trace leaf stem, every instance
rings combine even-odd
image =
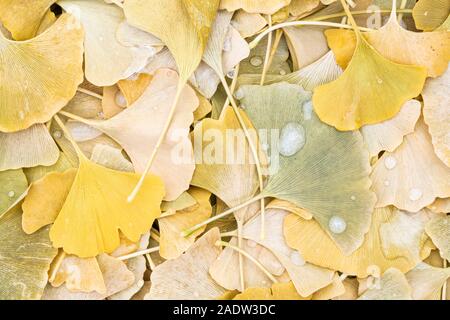
[[[128,198],[128,202],[132,202],[135,198],[139,192],[144,182],[147,175],[148,174],[155,159],[158,151],[164,140],[169,129],[179,101],[182,92],[187,82],[181,77],[179,83],[178,81],[177,89],[173,103],[163,129],[155,146],[144,170],[141,176],[139,181],[132,192]]]
[[[258,261],[253,257],[245,251],[237,247],[226,242],[218,240],[215,244],[217,246],[221,246],[228,247],[240,253],[254,263],[271,281],[275,283],[278,283],[277,279]]]
[[[271,31],[268,35],[268,39],[265,56],[263,68],[261,76],[260,84],[261,86],[264,85],[265,80],[265,76],[267,72],[270,55],[272,46],[272,42],[273,34]],[[270,29],[272,26],[272,19],[271,15],[268,15],[268,25]]]
[[[62,121],[59,117],[58,115],[54,115],[54,118],[58,125],[59,125],[65,136],[69,141],[75,150],[80,160],[83,159],[84,159],[88,160],[77,144],[72,137],[69,131]]]
[[[260,34],[252,41],[249,44],[250,49],[254,49],[257,45],[265,36],[274,31],[280,29],[287,27],[303,26],[307,25],[312,26],[325,26],[332,27],[349,29],[353,29],[353,27],[348,25],[337,23],[332,22],[314,21],[293,21],[289,22],[286,22],[274,25],[270,28],[266,29],[265,31]],[[368,28],[361,27],[358,29],[365,31],[372,31],[372,29]]]
[[[262,199],[265,197],[262,193],[250,199],[235,207],[229,209],[202,222],[188,229],[184,230],[181,234],[183,237],[187,237],[200,228],[210,223],[220,219],[228,215],[253,203]]]
[[[159,251],[160,246],[156,246],[158,247],[155,247],[139,251],[134,252],[130,254],[124,255],[116,258],[119,260],[121,260],[121,261],[130,259],[136,257],[151,253]]]
[[[103,96],[92,91],[81,87],[79,87],[78,86],[77,91],[88,95],[101,100],[103,99]]]

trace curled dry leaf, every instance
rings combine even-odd
[[[435,154],[426,126],[420,119],[413,133],[405,136],[403,143],[393,153],[387,152],[375,163],[371,177],[373,184],[373,189],[377,195],[378,200],[376,206],[381,207],[389,205],[393,205],[400,209],[416,212],[426,206],[434,202],[437,197],[445,198],[450,196],[450,170]]]
[[[0,259],[0,300],[19,300],[40,299],[47,281],[47,272],[53,259],[57,255],[57,250],[52,247],[48,235],[48,228],[40,230],[32,235],[27,235],[22,231],[20,206],[16,205],[3,215],[0,216],[0,255],[3,259]]]
[[[37,124],[25,130],[12,133],[0,133],[0,171],[12,169],[28,168],[42,165],[43,166],[49,166],[55,164],[59,157],[59,150],[45,125],[41,124]],[[22,156],[17,157],[18,153]]]
[[[3,84],[0,90],[0,98],[2,105],[0,112],[0,131],[7,132],[13,132],[26,129],[34,124],[48,121],[57,112],[64,107],[75,94],[77,88],[83,78],[82,66],[83,40],[83,30],[74,17],[64,13],[47,31],[33,39],[22,42],[15,42],[7,39],[0,33],[0,59],[9,63],[1,65],[0,80]]]
[[[89,1],[77,0],[62,0],[57,3],[66,11],[70,13],[80,20],[85,32],[84,46],[85,48],[85,75],[88,81],[97,86],[109,86],[114,84],[119,80],[127,78],[144,67],[147,63],[147,60],[157,52],[151,47],[144,46],[138,47],[127,47],[118,42],[116,36],[116,32],[120,24],[125,18],[122,9],[115,5],[106,4],[103,0],[93,0]]]
[[[207,232],[192,245],[188,251],[176,259],[167,261],[157,266],[153,271],[151,275],[151,289],[144,299],[185,299],[189,300],[200,299],[217,299],[227,291],[214,282],[209,275],[208,270],[213,261],[217,258],[221,251],[220,247],[215,244],[220,240],[220,233],[218,228],[214,228]]]
[[[48,11],[51,5],[57,1],[55,0],[36,0],[31,2],[26,0],[5,0],[0,3],[0,19],[2,23],[11,33],[15,40],[26,40],[35,36],[38,32],[42,20]]]

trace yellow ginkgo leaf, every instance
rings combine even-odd
[[[36,35],[42,20],[52,4],[56,2],[56,0],[36,0],[32,1],[24,0],[3,0],[0,4],[0,20],[7,29],[11,32],[14,39],[17,40],[28,40]]]
[[[181,81],[185,82],[191,75],[200,63],[203,53],[208,41],[209,33],[219,5],[219,0],[158,0],[150,2],[146,0],[127,0],[124,4],[124,10],[128,23],[134,26],[150,33],[161,39],[167,46],[176,60],[180,75]]]
[[[307,211],[307,210],[300,208],[293,204],[287,201],[278,199],[275,199],[266,205],[267,210],[268,209],[279,209],[287,211],[291,213],[293,213],[301,217],[306,220],[309,220],[313,218],[312,214]]]
[[[384,57],[394,62],[402,64],[411,65],[423,66],[427,68],[428,77],[435,77],[440,75],[446,70],[448,62],[450,58],[450,33],[444,30],[432,32],[415,32],[409,31],[400,26],[397,19],[396,10],[393,10],[389,20],[382,28],[365,33],[364,37],[370,45]],[[341,66],[345,66],[351,58],[355,48],[357,39],[353,31],[332,29],[326,31],[330,47],[334,52]]]
[[[132,285],[135,279],[133,274],[127,267],[123,261],[105,254],[100,254],[96,259],[102,275],[106,289],[106,292],[101,294],[97,292],[73,292],[66,287],[62,285],[56,288],[49,284],[45,289],[42,299],[45,300],[102,300],[110,296],[128,288]],[[76,267],[73,264],[72,267]]]
[[[48,10],[43,17],[38,29],[36,33],[36,35],[38,35],[46,31],[50,26],[56,22],[57,18],[57,17],[53,11],[49,10]]]
[[[311,296],[305,298],[299,295],[296,290],[292,282],[287,282],[285,283],[274,283],[271,288],[266,288],[256,287],[247,289],[243,292],[235,296],[233,300],[310,300]]]
[[[66,288],[73,292],[90,292],[95,291],[101,294],[106,294],[106,288],[100,268],[96,258],[80,258],[76,256],[69,255],[64,257],[58,269],[54,278],[49,281],[53,287],[58,287],[65,284]]]
[[[390,268],[384,272],[378,284],[374,284],[371,288],[367,289],[357,300],[412,300],[412,290],[407,280],[402,272],[394,268]]]
[[[193,188],[189,190],[189,194],[196,200],[196,204],[182,210],[175,211],[158,219],[160,234],[160,256],[166,259],[173,259],[178,257],[190,247],[195,241],[196,237],[204,231],[205,227],[198,230],[187,237],[184,237],[181,233],[182,231],[195,225],[209,218],[212,212],[212,208],[209,199],[212,193],[198,188]]]
[[[333,282],[331,283],[327,286],[314,293],[312,297],[312,300],[328,300],[336,298],[346,293],[346,289],[342,280],[340,276],[336,273],[333,278]]]
[[[301,16],[311,11],[317,7],[319,6],[320,1],[318,0],[291,0],[291,2],[288,8],[289,8],[289,13],[293,16]]]
[[[369,150],[370,156],[373,157],[378,155],[380,151],[388,151],[393,152],[402,142],[404,136],[413,132],[414,132],[415,125],[419,118],[421,113],[421,103],[416,100],[410,100],[404,104],[399,113],[394,117],[383,122],[371,125],[362,126],[361,130],[364,140]]]
[[[351,60],[344,72],[337,80],[316,88],[313,97],[314,108],[321,120],[335,127],[339,130],[355,130],[364,125],[378,123],[389,119],[395,116],[406,101],[419,95],[425,82],[426,72],[424,67],[397,64],[381,56],[360,34],[357,41],[357,47]]]
[[[414,300],[440,300],[441,291],[442,287],[446,281],[450,278],[450,268],[437,268],[429,265],[425,263],[421,263],[412,270],[406,274],[406,278],[408,282],[412,289],[412,296]]]
[[[77,0],[64,0],[57,2],[65,11],[71,13],[79,19],[85,31],[85,38],[84,42],[85,50],[85,75],[87,80],[93,84],[99,86],[109,86],[114,84],[118,81],[129,77],[147,65],[147,60],[155,54],[156,50],[151,47],[127,47],[118,42],[116,35],[116,31],[119,25],[125,18],[123,10],[116,5],[106,3],[102,0],[93,0],[89,1]]]
[[[421,30],[428,31],[432,31],[441,26],[448,17],[450,13],[450,2],[446,0],[419,0],[414,7],[412,12],[416,27]]]
[[[218,298],[224,294],[226,290],[213,281],[209,275],[208,270],[212,262],[217,258],[221,251],[220,247],[215,244],[220,240],[220,233],[218,228],[213,228],[196,241],[192,247],[185,253],[176,259],[166,261],[155,268],[151,275],[151,281],[152,285],[150,291],[145,297],[146,300],[161,299],[179,299],[183,300],[212,299]]]
[[[429,79],[426,84],[422,93],[424,104],[423,114],[425,123],[428,125],[429,132],[432,138],[434,149],[438,157],[450,168],[450,141],[449,137],[450,127],[450,95],[449,91],[450,75],[450,66],[445,73],[441,77],[434,79]]]
[[[450,216],[445,216],[441,217],[436,217],[427,223],[425,230],[439,250],[441,257],[447,260],[450,260]]]
[[[70,169],[62,173],[56,172],[52,172],[48,174],[41,179],[31,184],[30,188],[22,205],[23,214],[22,217],[22,226],[24,231],[28,234],[30,234],[49,224],[53,223],[62,208],[74,180],[76,173],[76,169]]]
[[[229,11],[235,11],[239,9],[243,9],[245,11],[249,13],[274,14],[282,8],[290,4],[291,0],[263,0],[265,1],[257,0],[222,0],[220,3],[220,8],[225,9]]]
[[[64,204],[50,231],[50,237],[55,247],[63,248],[65,252],[76,255],[83,258],[96,256],[100,253],[110,253],[120,245],[119,230],[130,240],[134,242],[139,241],[140,236],[149,230],[153,222],[160,214],[160,204],[164,195],[164,186],[160,178],[149,174],[145,179],[142,190],[138,197],[132,202],[126,202],[127,197],[139,179],[138,174],[117,171],[100,166],[81,156],[80,165],[73,184]]]
[[[66,115],[97,129],[103,132],[119,144],[126,151],[132,162],[136,172],[142,173],[150,156],[148,152],[156,147],[157,141],[170,114],[170,106],[175,98],[179,76],[175,71],[167,69],[160,69],[154,75],[153,79],[142,95],[134,104],[112,118],[105,121],[85,119],[70,114]],[[181,94],[181,99],[177,106],[166,137],[161,145],[151,168],[151,172],[161,177],[164,182],[166,189],[165,200],[174,200],[183,192],[188,189],[194,170],[192,143],[189,138],[189,128],[193,121],[193,113],[199,102],[193,89],[186,85]]]
[[[27,179],[22,169],[18,169],[16,170],[0,171],[0,216],[15,203],[28,188],[28,184]]]
[[[45,125],[41,124],[37,124],[25,130],[12,133],[0,133],[0,171],[12,169],[26,168],[38,166],[49,166],[55,164],[59,157],[59,150]]]
[[[403,143],[393,152],[385,152],[381,158],[375,164],[371,177],[373,183],[372,187],[377,195],[378,200],[376,206],[381,207],[389,205],[393,205],[400,209],[415,212],[434,202],[436,198],[443,198],[450,197],[450,170],[435,154],[427,128],[421,119],[420,119],[415,128],[415,132],[405,136]]]
[[[21,300],[40,299],[48,278],[47,273],[51,262],[57,253],[56,249],[52,248],[48,235],[48,229],[43,229],[32,235],[27,235],[22,231],[21,222],[21,213],[20,206],[16,205],[9,211],[0,217],[0,300]],[[0,205],[4,205],[1,201]]]
[[[2,64],[0,71],[0,81],[2,85],[0,89],[0,100],[2,104],[0,111],[0,131],[7,132],[13,132],[23,130],[34,124],[46,122],[74,96],[77,88],[83,78],[82,66],[83,58],[83,32],[79,24],[73,16],[64,14],[47,31],[33,39],[22,42],[15,42],[8,40],[0,33],[0,60],[9,62]],[[28,7],[25,11],[31,11]]]
[[[313,220],[308,221],[292,214],[286,218],[284,226],[284,233],[289,246],[298,250],[305,260],[316,265],[340,271],[350,275],[356,275],[363,278],[369,275],[371,266],[376,266],[383,272],[389,268],[394,267],[404,272],[411,270],[417,263],[430,254],[430,248],[426,246],[426,235],[424,238],[424,224],[391,207],[387,207],[374,210],[371,227],[364,240],[362,246],[348,256],[344,255],[338,247],[322,229],[318,223]],[[403,214],[408,223],[392,225],[399,216]],[[390,237],[387,233],[394,229],[399,237]],[[385,247],[392,256],[386,256]],[[385,228],[384,235],[380,233],[381,228]]]
[[[430,205],[426,207],[433,211],[431,212],[440,213],[449,213],[450,211],[450,198],[444,198],[446,199],[438,198]]]

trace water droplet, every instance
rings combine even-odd
[[[353,201],[357,200],[356,199],[356,196],[353,195],[349,198]]]
[[[409,198],[411,201],[415,201],[419,200],[422,196],[423,194],[421,190],[417,188],[411,188],[409,191]]]
[[[227,52],[231,51],[232,47],[232,44],[231,37],[228,37],[225,41],[223,47],[223,51]]]
[[[53,136],[54,138],[59,139],[62,137],[62,132],[58,130],[56,130],[55,132],[54,130]]]
[[[390,181],[389,180],[385,180],[384,183],[385,186],[389,186],[390,185]]]
[[[102,37],[101,35],[99,38],[100,41],[103,41],[104,39],[103,35]]]
[[[239,100],[243,99],[244,97],[244,93],[242,89],[238,89],[234,94],[235,98]]]
[[[194,297],[199,298],[200,296],[199,292],[196,291],[192,294],[194,294]]]
[[[382,84],[383,82],[384,81],[380,78],[377,78],[377,82],[378,84]]]
[[[298,252],[299,251],[293,251],[290,256],[290,259],[292,263],[298,266],[304,265],[305,263],[305,262]]]
[[[258,56],[255,56],[250,59],[250,64],[255,67],[256,67],[260,66],[263,62],[262,58]]]
[[[387,156],[384,161],[385,167],[390,170],[394,168],[395,167],[397,163],[396,159],[392,156]]]
[[[123,107],[125,107],[127,103],[125,98],[121,91],[117,91],[115,95],[115,102],[118,106]]]
[[[280,70],[279,74],[283,76],[286,75],[286,71],[282,69],[283,70]]]
[[[249,239],[248,241],[247,239],[247,244],[248,246],[253,248],[257,246],[257,243],[254,241]]]
[[[227,75],[228,78],[233,79],[235,74],[235,72],[236,71],[232,70],[228,72]]]
[[[15,196],[15,192],[13,191],[9,191],[8,193],[8,197],[11,198],[13,198]]]
[[[424,14],[424,16],[427,16],[428,15],[428,11],[425,11]]]
[[[310,120],[312,116],[313,108],[313,104],[311,100],[309,100],[303,104],[303,115],[305,120]]]
[[[329,221],[329,228],[332,233],[339,234],[343,233],[346,229],[347,225],[344,219],[338,216],[333,216]]]
[[[19,111],[19,118],[23,120],[25,117],[25,115],[23,111]]]
[[[295,155],[298,152],[303,148],[306,142],[306,133],[304,128],[301,124],[294,122],[290,122],[285,125],[282,129],[280,135],[279,142],[280,154],[287,157]]]

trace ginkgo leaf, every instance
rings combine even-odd
[[[12,133],[0,133],[0,171],[12,169],[16,169],[28,167],[33,167],[41,165],[48,166],[55,164],[59,157],[59,150],[45,125],[41,124],[37,124],[25,130]]]
[[[195,205],[181,210],[174,211],[173,213],[158,219],[160,234],[160,255],[166,259],[173,259],[178,257],[190,247],[195,241],[196,237],[202,233],[205,228],[200,229],[187,237],[185,237],[181,234],[183,230],[191,227],[209,218],[212,212],[212,208],[209,200],[211,193],[207,191],[196,188],[192,188],[189,193],[196,201]]]
[[[441,289],[444,284],[450,277],[450,268],[439,268],[433,267],[425,263],[421,263],[412,270],[406,274],[406,278],[408,282],[412,289],[412,298],[415,300],[439,300],[440,298]]]
[[[371,177],[373,184],[372,188],[377,195],[378,200],[376,206],[381,207],[389,205],[393,205],[400,209],[415,212],[432,203],[438,197],[443,198],[450,197],[450,169],[435,155],[429,134],[425,125],[421,119],[416,126],[414,133],[405,136],[403,143],[392,153],[386,152],[375,164]]]
[[[26,176],[24,174],[22,169],[18,169],[16,170],[0,171],[0,216],[15,203],[28,188],[28,184]]]
[[[402,272],[394,268],[392,268],[385,271],[381,277],[379,285],[374,285],[374,287],[367,290],[357,299],[359,300],[412,300],[412,295],[411,297],[412,292],[411,288]]]
[[[106,289],[106,293],[102,294],[95,292],[73,292],[66,288],[66,286],[62,286],[55,288],[50,285],[46,286],[42,299],[45,300],[102,300],[131,286],[134,281],[134,275],[126,266],[123,261],[117,259],[106,254],[100,254],[96,259],[102,275]]]
[[[441,26],[450,14],[450,3],[446,0],[419,0],[415,5],[412,13],[415,23],[416,27],[421,30],[428,31],[432,31]]]
[[[39,25],[39,27],[36,33],[36,35],[38,35],[46,31],[50,26],[56,22],[57,18],[57,17],[53,11],[49,10],[44,14],[44,15]]]
[[[0,80],[2,84],[0,91],[0,100],[2,104],[0,111],[0,132],[13,132],[26,129],[36,123],[42,123],[47,121],[69,101],[75,94],[77,88],[83,78],[82,66],[83,38],[83,31],[73,16],[63,14],[52,27],[42,34],[30,40],[22,42],[15,42],[8,40],[0,33],[0,60],[9,62],[1,65]]]
[[[43,227],[54,222],[62,208],[68,194],[72,186],[76,173],[76,169],[70,169],[62,173],[56,172],[52,172],[48,174],[41,179],[31,184],[30,188],[22,205],[23,214],[22,217],[22,227],[26,234],[31,234]]]
[[[314,217],[345,253],[349,254],[361,245],[363,238],[369,227],[375,196],[369,189],[370,185],[369,175],[370,169],[368,154],[364,147],[362,138],[358,133],[340,132],[320,122],[312,111],[304,113],[303,106],[307,105],[310,95],[297,85],[282,83],[263,87],[255,86],[245,86],[241,87],[243,97],[240,101],[256,128],[278,132],[275,145],[269,145],[272,171],[262,195],[286,200],[310,212]],[[343,223],[344,229],[333,232],[329,229],[335,219]],[[273,159],[280,163],[274,163]]]
[[[126,159],[123,155],[121,150],[115,148],[110,146],[101,144],[97,144],[94,148],[90,159],[96,163],[111,169],[119,171],[129,172],[133,172],[134,170],[132,163]]]
[[[283,75],[267,75],[266,78],[265,84],[271,84],[281,82],[287,82],[293,84],[301,85],[306,90],[313,91],[317,86],[336,80],[342,73],[342,69],[337,65],[332,51],[329,52],[313,63],[297,71]],[[241,85],[248,84],[258,84],[260,80],[260,75],[243,74],[239,76],[239,82]],[[312,111],[312,104],[311,109]]]
[[[257,33],[267,25],[267,21],[260,14],[256,13],[249,13],[243,10],[239,10],[234,13],[232,24],[235,29],[240,33],[242,37],[247,38],[252,36]]]
[[[137,242],[142,234],[146,233],[150,228],[153,222],[160,214],[159,206],[164,195],[164,186],[160,178],[149,174],[145,179],[142,190],[138,197],[132,202],[126,202],[127,197],[139,179],[139,174],[120,172],[100,166],[81,156],[79,168],[69,193],[63,206],[50,230],[50,237],[55,247],[63,248],[65,252],[76,255],[83,258],[96,256],[100,253],[110,253],[119,246],[119,229],[130,241]]]
[[[185,82],[191,75],[200,63],[205,48],[207,44],[209,33],[219,5],[219,0],[159,0],[150,2],[145,0],[126,0],[123,7],[128,23],[134,26],[150,33],[161,39],[167,46],[175,58],[180,74],[181,81]]]
[[[73,166],[68,159],[64,152],[60,152],[59,157],[57,161],[54,165],[48,166],[40,166],[29,168],[25,168],[24,171],[29,184],[33,183],[42,178],[46,175],[52,172],[63,172],[73,167]]]
[[[350,62],[344,72],[337,80],[321,86],[314,91],[313,102],[314,108],[321,120],[335,127],[339,130],[355,130],[364,125],[378,123],[389,119],[397,114],[405,102],[419,95],[423,87],[426,76],[426,71],[424,67],[400,64],[390,61],[375,50],[363,36],[358,34],[356,48]]]
[[[193,185],[207,190],[214,194],[231,207],[236,206],[254,195],[258,187],[256,168],[250,161],[251,157],[247,141],[236,116],[232,108],[228,107],[223,111],[219,120],[205,119],[197,125],[194,130],[195,158],[197,163],[191,183]],[[227,130],[237,130],[237,134],[241,133],[241,138],[239,144],[228,141],[229,148],[227,148]],[[242,161],[234,161],[226,157],[243,156]],[[251,127],[251,124],[243,112],[241,112],[247,127]],[[236,154],[240,150],[243,154]]]
[[[117,40],[124,46],[133,47],[138,47],[143,46],[152,47],[158,52],[163,49],[164,45],[161,40],[156,37],[150,33],[144,31],[140,29],[134,27],[128,24],[125,20],[117,26],[116,36]]]
[[[148,59],[157,52],[151,47],[127,47],[118,42],[116,35],[116,31],[119,25],[125,18],[122,9],[115,5],[106,4],[103,0],[94,0],[90,1],[76,0],[63,0],[57,2],[65,11],[70,13],[79,19],[85,31],[85,37],[84,41],[85,51],[85,75],[88,81],[97,86],[109,86],[114,84],[119,80],[127,78],[144,67],[147,63]]]
[[[48,229],[43,229],[32,235],[27,235],[22,231],[20,206],[17,205],[0,217],[0,258],[0,300],[21,300],[40,299],[48,278],[47,273],[51,262],[58,252],[52,247],[48,237]]]
[[[389,21],[381,28],[364,34],[364,37],[370,45],[384,57],[394,62],[402,64],[411,65],[423,66],[427,68],[428,77],[437,77],[445,72],[450,56],[450,35],[446,30],[431,32],[423,32],[421,33],[409,31],[400,26],[397,19],[396,12],[393,10]],[[341,61],[340,65],[346,65],[350,60],[355,49],[357,40],[355,34],[351,31],[334,29],[332,30],[327,30],[326,34],[331,48],[337,57],[338,62]]]
[[[140,73],[136,79],[129,80],[129,79],[119,81],[117,84],[125,100],[126,100],[127,106],[131,105],[139,99],[145,91],[148,86],[152,81],[153,77],[147,74]],[[117,102],[117,95],[115,98]]]
[[[331,299],[333,300],[356,300],[358,297],[358,290],[359,284],[356,278],[346,278],[342,283],[344,287],[345,291],[342,295],[341,295]]]
[[[298,70],[315,62],[329,51],[326,39],[323,33],[323,28],[315,26],[304,26],[300,28],[292,27],[284,28],[283,30],[287,40],[287,43],[289,47],[293,64],[293,69]]]
[[[361,130],[364,140],[369,150],[370,156],[373,157],[378,155],[380,151],[386,151],[393,152],[403,141],[404,136],[413,132],[421,113],[421,105],[419,101],[415,100],[410,100],[403,105],[399,113],[392,118],[383,122],[375,124],[363,126]]]
[[[216,242],[220,240],[220,233],[218,228],[213,228],[196,241],[187,252],[176,259],[167,261],[157,266],[153,271],[151,275],[151,281],[152,285],[150,291],[145,297],[146,300],[159,299],[177,299],[181,300],[212,299],[216,299],[227,291],[214,282],[208,274],[209,265],[217,258],[221,251],[220,247],[216,246]]]
[[[301,208],[300,208],[289,202],[284,200],[274,199],[268,204],[266,206],[267,209],[279,209],[284,210],[288,212],[293,213],[301,217],[306,220],[310,220],[314,217],[307,211]]]
[[[225,9],[229,11],[235,11],[242,8],[245,12],[251,13],[274,14],[276,12],[280,9],[290,4],[291,0],[266,0],[262,1],[258,0],[222,0],[220,3],[220,8]]]
[[[37,0],[33,1],[21,0],[5,0],[0,2],[0,20],[7,29],[11,32],[14,39],[17,40],[28,40],[36,35],[42,20],[44,16],[52,4],[56,2],[56,0]]]
[[[260,239],[261,219],[261,215],[244,225],[242,235],[245,239],[251,240],[270,250],[285,268],[297,291],[302,297],[306,297],[327,286],[332,282],[335,272],[331,270],[319,267],[305,262],[296,250],[289,247],[284,238],[283,227],[284,219],[289,214],[285,211],[277,209],[267,209],[265,216],[265,220],[267,225],[266,230],[266,235],[264,239]]]
[[[274,283],[271,288],[249,288],[234,297],[233,300],[310,300],[312,297],[303,297],[298,294],[292,282],[287,282],[285,283]]]
[[[424,120],[428,127],[429,132],[432,138],[432,142],[437,156],[450,168],[450,140],[448,135],[450,131],[450,108],[448,107],[450,104],[450,96],[448,86],[450,79],[450,66],[445,73],[441,77],[434,79],[429,79],[426,84],[422,93],[424,104],[423,115],[424,113]]]
[[[432,212],[439,213],[449,213],[450,211],[450,198],[440,199],[442,198],[437,198],[431,205],[427,206]]]
[[[69,291],[76,292],[90,292],[95,291],[101,294],[106,294],[106,288],[100,268],[96,258],[80,258],[76,256],[68,255],[70,256],[65,256],[61,263],[55,276],[50,282],[53,287],[58,287],[64,284]]]
[[[311,11],[317,7],[319,6],[320,1],[318,0],[291,0],[291,2],[289,5],[289,13],[293,16],[301,16]]]
[[[77,120],[85,123],[105,133],[123,147],[129,156],[134,166],[137,173],[142,173],[150,156],[149,153],[155,146],[170,112],[170,106],[174,99],[177,89],[178,77],[175,71],[164,69],[160,69],[155,73],[152,81],[140,98],[131,106],[112,118],[105,121],[75,118]],[[193,121],[193,113],[198,105],[198,100],[193,89],[187,86],[182,91],[180,103],[178,104],[167,135],[162,144],[151,168],[151,172],[159,176],[163,179],[166,189],[165,200],[175,200],[183,191],[187,190],[194,170],[192,144],[188,137],[189,128]]]
[[[426,246],[426,237],[424,237],[424,224],[406,216],[402,219],[409,223],[400,224],[395,222],[399,215],[406,215],[390,207],[375,209],[372,219],[372,223],[369,231],[366,235],[363,244],[349,256],[344,255],[339,248],[321,228],[319,224],[313,220],[305,220],[295,215],[290,215],[285,219],[284,233],[289,246],[298,250],[305,260],[314,264],[363,278],[369,275],[371,266],[377,266],[382,273],[393,266],[403,272],[411,270],[417,263],[430,254],[430,248]],[[392,230],[399,232],[399,238],[391,237],[386,233]],[[389,249],[386,251],[392,255],[387,257],[384,249]],[[379,231],[384,227],[384,235]],[[420,256],[416,257],[418,252]]]
[[[447,260],[450,260],[450,216],[445,216],[441,217],[436,217],[427,223],[426,227],[426,231],[432,240],[439,250],[441,257]]]
[[[312,300],[328,300],[336,298],[342,295],[346,292],[346,289],[340,276],[336,273],[334,276],[333,281],[327,286],[314,293],[312,297]]]

